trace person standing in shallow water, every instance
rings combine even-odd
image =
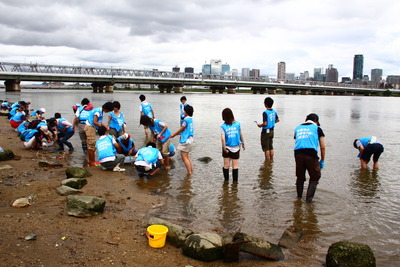
[[[274,134],[274,128],[276,123],[280,121],[276,111],[272,108],[274,101],[272,98],[268,97],[264,99],[264,105],[266,109],[263,113],[263,123],[258,123],[257,126],[261,128],[262,128],[261,137],[261,142],[262,150],[264,151],[265,159],[266,160],[272,160],[274,156],[273,142]]]
[[[296,181],[297,197],[301,198],[303,193],[304,183],[306,179],[306,170],[310,177],[306,198],[306,202],[311,202],[314,196],[321,175],[321,171],[324,167],[325,151],[325,136],[320,126],[318,114],[312,113],[306,117],[306,122],[296,127],[294,133],[295,142],[294,153],[296,165],[296,173],[297,179]],[[320,150],[321,158],[318,157],[318,150]]]
[[[239,122],[235,121],[233,113],[230,108],[225,108],[222,112],[222,118],[224,122],[221,126],[221,134],[222,152],[222,156],[224,160],[223,173],[225,181],[229,181],[229,169],[232,165],[232,172],[233,182],[238,182],[238,174],[240,151],[240,145],[245,151],[245,146],[240,124]]]

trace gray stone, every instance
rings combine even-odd
[[[9,165],[2,165],[4,166],[0,166],[0,171],[4,170],[8,170],[13,169],[13,167]]]
[[[205,156],[207,157],[202,157],[197,159],[197,160],[203,162],[204,163],[208,163],[213,160],[212,159],[212,158]]]
[[[288,227],[284,232],[278,244],[280,246],[286,248],[291,248],[300,240],[303,235],[303,231],[301,229],[292,227]]]
[[[326,266],[329,267],[376,267],[376,260],[371,248],[367,245],[346,241],[341,241],[331,245],[328,250],[326,258]]]
[[[63,185],[59,187],[56,190],[58,194],[64,196],[73,195],[81,193],[81,191],[74,188],[67,186]]]
[[[186,241],[182,247],[183,254],[192,258],[203,261],[208,262],[223,259],[222,239],[219,235],[212,233],[203,233],[201,234],[193,234],[188,237]]]
[[[106,201],[104,199],[96,197],[90,196],[68,196],[67,199],[67,211],[68,215],[78,217],[88,217],[96,215],[103,213]]]
[[[0,161],[2,161],[11,160],[15,158],[15,156],[13,152],[11,150],[5,149],[3,153],[2,151],[0,154]]]
[[[67,179],[68,178],[84,178],[92,176],[86,169],[80,167],[76,167],[75,166],[71,167],[68,167],[66,170]]]
[[[29,234],[31,235],[27,235],[24,239],[27,241],[37,240],[36,239],[37,236],[34,234]]]
[[[166,226],[169,230],[167,234],[167,242],[168,242],[177,247],[179,247],[183,246],[186,240],[189,235],[193,234],[193,231],[189,229],[172,223],[162,219],[155,217],[151,217],[149,220],[148,225],[162,225]]]
[[[244,233],[235,233],[233,240],[234,242],[243,241],[249,241],[251,242],[244,243],[240,246],[240,250],[247,253],[255,255],[273,260],[283,260],[285,257],[280,246],[271,243],[265,240],[260,239],[255,237],[253,237]]]
[[[58,163],[56,163],[48,161],[39,161],[38,165],[41,167],[62,167],[63,165],[64,164]]]
[[[76,189],[80,189],[87,184],[87,179],[85,178],[67,178],[69,179],[65,179],[60,183],[63,185],[71,187]]]

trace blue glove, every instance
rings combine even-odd
[[[322,170],[324,168],[325,164],[325,162],[321,160],[320,160],[319,164],[320,162],[320,169]]]

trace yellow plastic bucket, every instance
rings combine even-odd
[[[148,237],[149,242],[149,246],[155,248],[160,248],[164,247],[166,239],[166,234],[167,236],[168,229],[166,226],[162,225],[152,225],[147,228],[146,236]]]

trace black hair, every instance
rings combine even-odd
[[[357,144],[356,144],[358,140],[359,139],[355,139],[353,143],[354,148],[357,148],[358,150]]]
[[[81,102],[81,105],[86,105],[90,103],[89,99],[87,98],[83,98]]]
[[[114,108],[120,109],[121,107],[120,102],[116,101],[114,101],[113,104]]]
[[[107,130],[108,129],[104,126],[100,126],[97,131],[98,131],[98,133],[100,136],[105,135],[105,134]]]
[[[140,119],[140,124],[146,126],[151,126],[149,125],[153,126],[154,125],[154,121],[149,117],[146,115],[142,115]]]
[[[193,112],[194,112],[193,106],[189,105],[187,105],[184,107],[184,111],[188,114],[188,116],[192,117],[193,116]]]
[[[103,104],[102,109],[106,110],[106,111],[110,112],[114,110],[114,106],[112,102],[105,102],[107,103]]]
[[[142,102],[146,100],[146,99],[145,95],[141,94],[139,97],[139,98]]]
[[[55,127],[56,125],[56,120],[55,118],[51,118],[47,120],[45,121],[47,121],[47,125],[49,129]]]
[[[61,114],[57,112],[57,113],[54,114],[54,116],[56,119],[61,118]]]
[[[231,109],[229,108],[225,108],[222,112],[222,118],[226,124],[230,125],[235,121],[233,113]]]
[[[180,99],[180,101],[186,100],[185,101],[187,100],[186,96],[182,96]]]
[[[148,142],[146,145],[146,147],[150,146],[154,148],[156,148],[156,144],[153,142]]]
[[[264,101],[264,103],[268,108],[272,108],[273,104],[274,104],[274,100],[270,97],[266,97]]]

